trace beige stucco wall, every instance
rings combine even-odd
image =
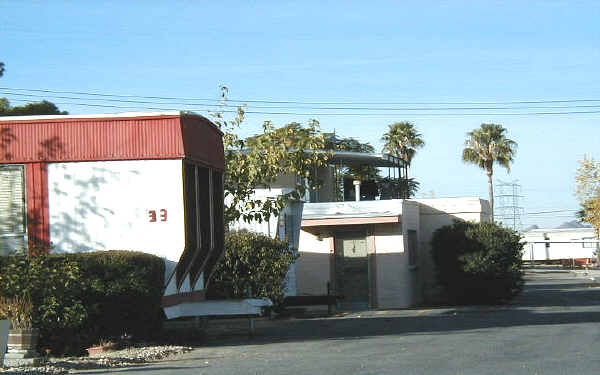
[[[376,308],[400,308],[412,306],[414,297],[411,273],[408,269],[408,261],[402,231],[402,223],[388,224],[375,224],[367,225],[368,230],[367,245],[371,260],[375,262],[374,269],[375,288],[372,292]],[[324,295],[327,291],[326,286],[330,276],[330,257],[333,241],[332,233],[336,229],[330,228],[326,230],[313,230],[313,233],[305,230],[301,230],[299,252],[300,256],[296,263],[298,295]],[[320,232],[320,237],[314,234]]]
[[[401,224],[379,224],[374,226],[376,262],[377,266],[377,308],[381,309],[394,308],[405,308],[417,305],[420,301],[419,294],[419,266],[413,267],[409,265],[408,246],[408,230],[415,230],[419,239],[419,206],[418,202],[404,201],[402,205],[402,211]],[[416,259],[420,260],[421,256]]]
[[[297,295],[325,295],[327,292],[327,285],[330,275],[330,252],[333,247],[332,242],[332,238],[326,235],[321,237],[301,229],[299,243],[299,257],[296,262],[296,279]]]
[[[404,308],[438,300],[440,291],[435,282],[430,243],[434,231],[443,226],[451,224],[457,219],[477,222],[489,219],[489,205],[487,201],[476,198],[447,198],[445,199],[429,199],[407,200],[402,202],[401,223],[373,224],[366,225],[368,234],[367,240],[370,256],[375,258],[375,270],[374,307],[381,309],[392,308]],[[318,229],[301,230],[299,247],[300,257],[296,263],[298,295],[324,295],[327,291],[326,286],[330,276],[330,255],[333,248],[333,236],[336,227],[326,227]],[[418,247],[416,266],[408,266],[408,230],[416,230]]]
[[[379,224],[374,226],[374,236],[376,272],[376,294],[377,308],[383,309],[388,308],[401,308],[410,306],[412,294],[411,291],[411,282],[408,267],[408,256],[405,250],[405,245],[403,239],[401,222],[394,224]]]
[[[402,223],[368,224],[367,244],[371,260],[375,266],[369,269],[376,271],[371,276],[375,282],[371,290],[373,306],[380,309],[393,308],[404,308],[416,305],[416,279],[417,269],[409,269],[407,249]],[[330,276],[330,256],[333,245],[333,238],[330,233],[336,230],[329,227],[329,229],[320,231],[321,237],[304,230],[301,231],[299,252],[300,256],[296,263],[298,295],[324,295],[327,291],[326,286]],[[407,228],[418,230],[418,205],[413,203],[409,215],[414,216],[408,221],[412,222]]]
[[[415,230],[417,233],[417,263],[416,267],[412,266],[408,266],[408,262],[407,260],[406,277],[410,279],[410,302],[409,306],[415,306],[420,304],[422,300],[423,279],[421,275],[423,267],[422,263],[425,257],[422,253],[422,248],[420,245],[421,230],[420,225],[421,218],[420,213],[420,205],[416,202],[405,200],[402,207],[403,214],[402,218],[403,222],[403,241],[405,248],[408,248],[408,230]]]

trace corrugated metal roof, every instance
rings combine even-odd
[[[223,147],[220,130],[206,118],[198,115],[176,112],[165,113],[135,113],[111,115],[83,116],[17,116],[0,118],[0,163],[26,163],[43,161],[52,162],[115,160],[161,159],[191,159],[219,169],[224,169]]]

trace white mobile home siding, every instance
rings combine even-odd
[[[185,246],[183,199],[182,160],[136,160],[131,161],[74,162],[49,164],[48,169],[49,203],[51,240],[55,247],[52,252],[80,252],[96,250],[131,250],[142,251],[163,257],[172,261],[178,261]]]

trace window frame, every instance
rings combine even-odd
[[[0,170],[19,170],[21,175],[22,216],[22,232],[4,233],[0,231],[0,238],[16,238],[23,237],[23,251],[25,255],[28,255],[29,246],[28,225],[27,184],[26,165],[24,164],[0,164]],[[4,249],[0,247],[0,256],[5,256],[16,253],[14,251],[10,253],[8,252],[4,253]]]

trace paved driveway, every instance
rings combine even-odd
[[[147,367],[123,369],[118,371],[156,374],[412,374],[599,374],[600,369],[600,290],[586,275],[578,275],[565,271],[547,268],[528,271],[526,289],[511,305],[496,307],[469,307],[445,309],[382,311],[352,314],[342,318],[310,319],[257,323],[257,337],[249,341],[242,332],[209,337],[206,347],[200,348],[179,357]]]

